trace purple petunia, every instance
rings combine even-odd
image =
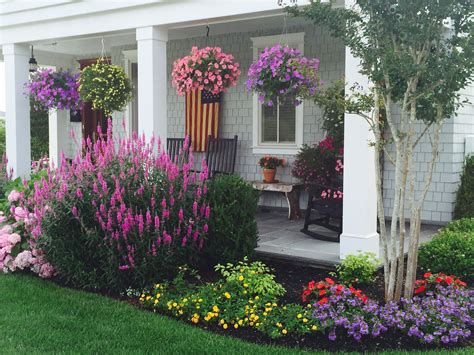
[[[344,329],[346,333],[358,341],[364,336],[376,337],[391,329],[398,329],[409,336],[414,337],[424,343],[440,343],[445,344],[454,343],[471,336],[471,329],[474,324],[474,291],[447,286],[438,285],[434,291],[427,292],[424,296],[416,296],[409,300],[402,299],[401,303],[391,302],[381,305],[370,300],[365,303],[353,295],[350,291],[344,290],[337,294],[332,288],[328,301],[322,304],[317,303],[313,305],[314,309],[313,317],[318,319],[323,329],[327,329],[329,340],[336,340],[336,328]]]
[[[310,59],[302,56],[299,50],[280,44],[270,48],[265,48],[258,58],[250,67],[248,73],[247,88],[259,94],[259,100],[266,103],[268,106],[272,106],[279,97],[284,97],[291,100],[297,105],[301,103],[301,99],[305,96],[314,94],[319,86],[319,81],[317,76],[319,67],[319,59],[314,58]]]
[[[80,99],[78,90],[79,86],[78,80],[80,73],[73,74],[68,71],[61,70],[56,72],[52,69],[48,68],[42,68],[32,74],[28,83],[26,83],[26,94],[33,100],[33,108],[36,110],[63,109],[76,111],[80,109]]]

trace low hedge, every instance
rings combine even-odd
[[[474,217],[474,154],[472,154],[466,158],[466,159],[461,177],[460,185],[456,195],[456,198],[454,212],[454,218],[458,219],[466,217]]]
[[[242,260],[245,256],[252,257],[257,246],[258,236],[258,231],[256,217],[258,206],[259,193],[249,184],[240,177],[233,175],[219,175],[208,182],[208,197],[210,206],[212,210],[209,222],[209,230],[204,249],[205,256],[204,261],[210,265],[214,265],[218,263],[233,262],[237,260]]]
[[[424,271],[439,272],[443,272],[447,274],[453,274],[466,279],[472,280],[474,277],[474,218],[464,218],[450,223],[433,238],[433,240],[425,244],[421,245],[419,253],[419,266]]]

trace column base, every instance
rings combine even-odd
[[[349,255],[356,255],[360,253],[369,252],[374,253],[378,259],[380,251],[379,244],[379,234],[375,233],[368,235],[363,236],[357,235],[349,235],[343,233],[340,237],[340,259],[343,260]]]

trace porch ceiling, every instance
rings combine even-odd
[[[40,51],[76,56],[81,56],[85,54],[101,53],[101,39],[104,38],[104,43],[106,52],[110,52],[111,47],[136,44],[136,37],[135,30],[129,31],[108,32],[86,36],[52,39],[33,43],[36,49]],[[254,19],[235,20],[224,22],[215,23],[209,22],[210,28],[210,36],[231,33],[246,32],[276,28],[283,28],[283,14]],[[195,24],[191,25],[187,24],[180,27],[169,28],[169,40],[173,40],[205,36],[207,31],[204,24]],[[304,19],[294,18],[287,18],[287,27],[295,26],[307,23]]]

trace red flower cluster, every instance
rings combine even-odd
[[[433,274],[430,272],[426,272],[421,280],[416,280],[414,293],[417,295],[426,291],[430,289],[434,285],[441,285],[446,286],[453,285],[454,288],[463,288],[468,285],[460,279],[454,275],[447,275],[443,273],[437,273]]]
[[[328,297],[332,294],[339,295],[347,287],[341,284],[337,284],[330,278],[325,278],[325,280],[317,282],[313,280],[310,281],[304,289],[301,296],[303,302],[309,302],[317,300],[318,304],[323,304],[328,302]],[[367,302],[368,298],[367,296],[363,294],[361,290],[357,290],[351,286],[348,289],[357,297],[365,303]]]

